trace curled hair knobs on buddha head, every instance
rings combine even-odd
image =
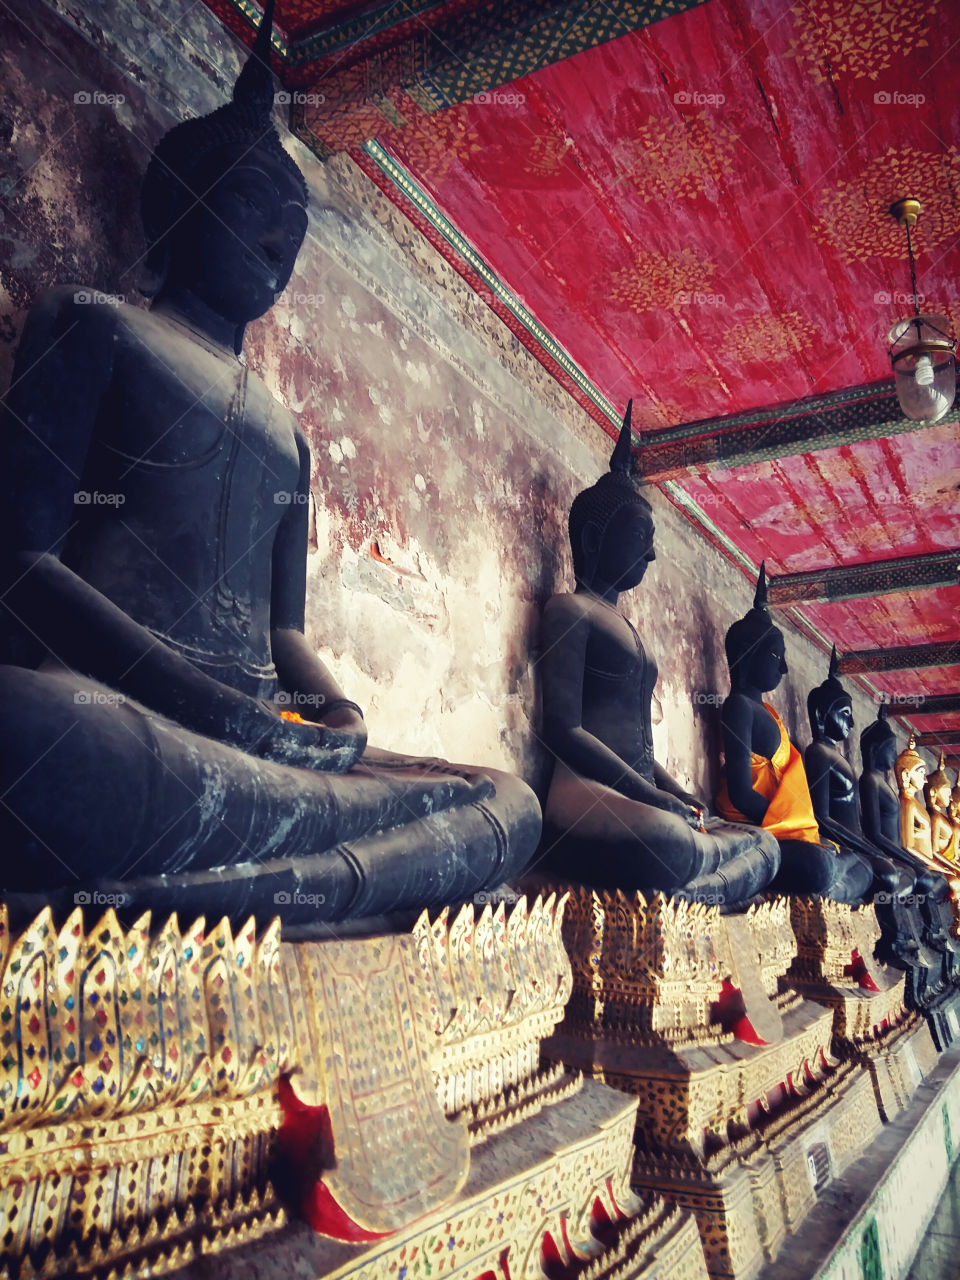
[[[148,245],[147,268],[158,284],[144,291],[154,293],[161,286],[167,267],[167,238],[177,224],[204,196],[222,175],[217,168],[216,152],[232,149],[266,151],[295,182],[306,206],[308,189],[301,172],[283,146],[271,119],[276,89],[270,63],[270,46],[275,0],[267,0],[255,41],[234,85],[231,101],[205,115],[187,120],[171,128],[155,145],[141,188],[141,216]]]
[[[635,465],[631,444],[632,398],[627,405],[624,417],[610,461],[609,470],[593,485],[579,493],[574,499],[569,514],[568,527],[576,577],[580,581],[586,569],[583,535],[588,525],[595,526],[601,539],[606,528],[615,513],[625,505],[632,504],[641,508],[652,520],[652,508],[640,492],[643,482]]]
[[[782,634],[773,622],[768,603],[765,564],[763,560],[759,571],[753,606],[744,617],[733,623],[727,630],[724,640],[725,651],[731,674],[743,663],[749,659],[750,655],[770,633]]]

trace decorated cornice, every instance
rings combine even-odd
[[[960,574],[960,548],[926,555],[894,558],[848,566],[834,567],[776,576],[769,580],[768,597],[770,604],[776,606],[792,605],[802,602],[831,602],[919,589],[957,585]]]

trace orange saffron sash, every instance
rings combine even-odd
[[[751,752],[751,784],[754,790],[770,801],[769,805],[761,825],[778,838],[820,843],[820,835],[813,808],[802,758],[790,741],[784,725],[776,710],[769,704],[762,703],[780,728],[780,741],[771,759]],[[734,807],[729,797],[725,775],[716,802],[718,813],[729,821],[744,822],[750,821]]]

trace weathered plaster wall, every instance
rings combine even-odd
[[[249,330],[247,356],[274,392],[300,417],[313,446],[317,541],[309,562],[308,631],[351,695],[366,707],[372,740],[381,746],[516,768],[542,790],[550,764],[537,739],[536,657],[539,610],[550,593],[573,586],[564,524],[571,497],[605,467],[610,444],[421,236],[344,156],[322,166],[288,137],[312,191],[311,229],[291,285],[272,313]],[[0,12],[4,72],[0,110],[0,385],[7,385],[15,343],[30,301],[47,284],[74,281],[136,302],[142,246],[137,209],[137,187],[154,141],[175,121],[223,102],[239,66],[239,51],[202,4],[117,0],[109,5],[16,0]],[[724,628],[750,605],[750,584],[655,493],[659,559],[642,586],[622,603],[661,666],[655,729],[659,758],[689,784],[713,794],[718,766],[718,705],[728,688],[722,642]],[[804,694],[825,675],[825,657],[787,626],[789,678],[773,698],[801,743],[807,740]],[[121,102],[75,102],[77,93],[120,95]],[[856,694],[858,720],[866,720],[866,703]]]

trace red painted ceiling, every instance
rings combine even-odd
[[[634,424],[641,430],[732,413],[890,378],[885,334],[905,309],[909,281],[904,234],[886,210],[894,199],[912,193],[925,203],[915,239],[923,304],[960,322],[960,104],[951,49],[960,48],[960,4],[815,0],[790,6],[769,0],[713,0],[540,71],[497,92],[383,137],[385,143],[606,395],[617,405],[634,395]],[[848,565],[960,545],[960,450],[956,425],[727,470],[699,467],[683,486],[735,546],[776,573]],[[801,607],[801,612],[842,651],[960,638],[960,587]],[[958,692],[957,671],[894,672],[871,681],[889,693]]]
[[[922,304],[960,324],[960,107],[955,66],[960,40],[960,5],[951,0],[709,0],[701,5],[617,38],[432,116],[410,110],[403,127],[384,126],[377,136],[614,405],[634,396],[634,428],[651,429],[759,408],[890,378],[885,339],[891,322],[909,310],[906,238],[887,210],[894,199],[911,194],[925,205],[915,236]],[[777,573],[850,565],[960,546],[960,449],[956,424],[732,469],[694,468],[681,484],[725,537],[750,558]],[[799,612],[842,651],[960,639],[960,586],[803,607]],[[277,18],[289,36],[365,8],[332,0],[280,0]],[[870,677],[876,688],[899,695],[960,691],[956,668]]]

